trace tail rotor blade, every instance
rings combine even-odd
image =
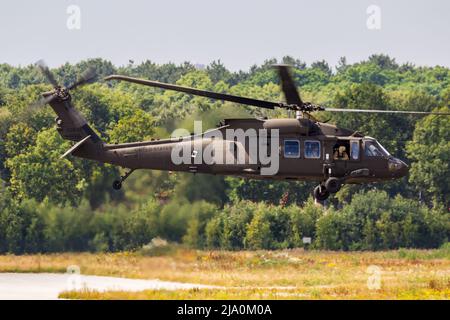
[[[81,86],[85,84],[90,83],[96,80],[97,76],[97,74],[95,68],[91,67],[89,67],[80,77],[78,80],[67,88],[69,90],[74,89],[79,86]]]
[[[51,71],[49,69],[44,60],[40,60],[36,62],[36,65],[40,70],[49,83],[54,87],[58,87],[59,86]]]
[[[63,87],[58,84],[53,74],[43,60],[39,60],[36,65],[50,84],[54,87],[53,91],[43,93],[41,98],[36,101],[28,106],[28,110],[32,111],[42,107],[51,102],[58,97],[63,97],[69,95],[69,90],[74,89],[79,86],[92,82],[97,78],[97,74],[95,68],[90,67],[84,72],[82,74],[76,82],[66,88]]]
[[[55,94],[52,92],[47,92],[43,94],[42,97],[28,106],[28,110],[32,112],[33,111],[41,108],[48,104],[56,98],[56,94]]]

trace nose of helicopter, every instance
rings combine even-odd
[[[388,167],[393,176],[397,178],[403,177],[407,175],[409,171],[409,169],[408,165],[404,162],[397,158],[390,158],[388,162]]]

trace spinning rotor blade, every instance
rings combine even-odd
[[[280,78],[281,82],[281,88],[284,94],[287,104],[300,106],[304,104],[303,103],[300,97],[299,93],[291,75],[288,65],[277,65],[275,66],[278,70],[278,74]]]
[[[76,87],[81,86],[85,84],[93,82],[97,77],[97,74],[94,67],[89,67],[80,77],[76,82],[66,88],[69,90],[75,89]]]
[[[44,93],[42,97],[28,106],[28,109],[31,111],[42,107],[49,103],[54,99],[56,98],[56,95],[50,92],[46,92],[48,93]]]
[[[172,90],[198,96],[227,101],[247,105],[260,107],[268,109],[273,109],[277,107],[304,112],[308,114],[312,112],[322,111],[337,112],[370,113],[399,114],[424,115],[450,115],[450,113],[440,112],[409,111],[397,110],[344,109],[338,108],[329,108],[302,101],[294,82],[289,72],[289,68],[285,65],[277,66],[281,82],[282,90],[284,93],[287,103],[262,100],[237,96],[233,95],[208,91],[187,87],[131,77],[118,75],[112,75],[105,78],[106,81],[115,80],[121,80],[125,81],[163,89]]]
[[[163,83],[155,81],[140,79],[126,76],[116,75],[112,75],[105,78],[106,81],[113,80],[121,80],[153,87],[177,91],[199,96],[215,99],[233,102],[248,105],[260,107],[268,109],[273,109],[276,107],[286,107],[286,105],[282,103],[274,102],[243,97],[227,94],[219,93],[181,86],[170,84]]]
[[[82,74],[77,81],[65,88],[59,85],[56,80],[54,76],[48,67],[43,60],[39,60],[36,65],[43,74],[47,80],[51,83],[54,89],[51,91],[43,93],[41,98],[36,101],[27,107],[30,111],[44,106],[52,101],[58,97],[66,97],[69,95],[69,91],[87,83],[91,83],[93,81],[97,78],[97,74],[94,68],[90,67],[84,72]]]
[[[320,111],[340,112],[344,112],[363,113],[381,113],[398,114],[402,114],[423,115],[450,115],[450,113],[442,112],[434,112],[414,111],[392,110],[387,110],[365,109],[350,109],[332,108],[322,107],[324,108]]]
[[[40,60],[36,62],[36,65],[40,70],[48,81],[53,87],[57,87],[59,86],[52,73],[49,69],[47,65],[45,64],[44,60]]]

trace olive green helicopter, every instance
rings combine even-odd
[[[216,128],[194,135],[172,138],[129,143],[107,144],[98,136],[74,106],[70,91],[81,85],[91,82],[97,77],[94,69],[88,69],[75,84],[64,87],[59,85],[50,71],[42,62],[37,64],[47,79],[53,85],[53,90],[44,93],[38,105],[49,104],[57,115],[56,128],[63,138],[74,142],[73,146],[61,156],[65,157],[69,155],[119,166],[129,170],[112,184],[114,189],[120,189],[123,183],[132,172],[138,169],[160,170],[235,176],[253,179],[316,181],[317,185],[313,191],[314,198],[319,201],[324,201],[332,194],[338,192],[343,184],[360,184],[397,179],[408,174],[408,166],[401,160],[392,156],[375,138],[364,135],[357,131],[338,127],[332,124],[321,122],[314,118],[313,112],[338,112],[431,115],[449,116],[450,113],[414,111],[351,109],[330,108],[302,101],[287,65],[276,65],[285,102],[274,102],[203,90],[120,75],[106,76],[105,81],[126,81],[142,85],[181,92],[192,95],[198,96],[268,109],[280,108],[296,112],[295,118],[276,119],[258,118],[224,119]],[[268,161],[252,157],[253,150],[250,143],[226,136],[231,131],[251,132],[246,138],[253,136],[267,144],[266,153],[278,162],[277,171],[264,175],[264,170],[268,170]],[[202,150],[208,150],[213,156],[232,161],[205,161],[201,156]],[[181,150],[188,150],[189,156],[183,158],[191,161],[174,161],[174,155]]]

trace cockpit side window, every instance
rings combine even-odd
[[[369,157],[381,157],[384,155],[382,150],[375,142],[367,140],[366,142],[365,140],[365,155]]]

